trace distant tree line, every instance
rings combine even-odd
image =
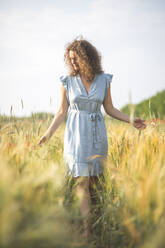
[[[1,115],[0,116],[0,124],[2,123],[15,122],[13,121],[33,120],[31,121],[40,120],[48,120],[48,119],[52,120],[56,113],[39,112],[31,112],[31,115],[27,116],[23,116],[19,117],[14,115],[10,115],[10,116],[5,114]],[[66,122],[67,118],[66,116],[64,121]]]
[[[165,117],[165,90],[159,92],[155,95],[147,99],[142,101],[138,104],[128,104],[121,108],[120,111],[125,113],[129,115],[132,113],[134,113],[134,117],[135,116],[143,118],[153,118],[164,119]]]
[[[164,119],[165,117],[165,90],[159,92],[155,95],[147,99],[142,101],[138,104],[128,104],[121,108],[120,111],[125,113],[129,115],[132,113],[134,113],[134,117],[135,116],[143,118],[155,118]],[[30,116],[26,117],[23,116],[21,117],[14,116],[0,115],[0,122],[7,122],[12,121],[29,119],[36,120],[44,120],[51,119],[54,117],[55,113],[39,112],[32,112]],[[67,116],[66,115],[65,121],[67,120]]]

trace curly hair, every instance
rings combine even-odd
[[[82,75],[86,78],[87,81],[92,82],[96,74],[99,74],[105,72],[102,70],[101,61],[101,56],[99,52],[97,50],[91,43],[86,40],[82,38],[80,39],[74,39],[73,42],[67,44],[65,50],[64,56],[64,60],[69,68],[70,73],[69,71],[70,76],[74,76],[80,73]],[[70,59],[69,54],[70,51],[73,51],[78,62],[78,70],[75,70],[75,69],[72,64]]]

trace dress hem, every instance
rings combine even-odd
[[[70,177],[70,175],[74,177],[84,177],[97,176],[101,174],[103,174],[103,163],[100,161],[92,161],[94,162],[86,163],[79,163],[68,164],[67,162],[67,173]]]

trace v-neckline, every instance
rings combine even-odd
[[[88,93],[83,83],[79,74],[78,75],[79,79],[82,87],[87,96],[89,96],[89,94],[94,83],[96,78],[96,74],[89,88]]]

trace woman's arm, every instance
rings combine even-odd
[[[51,137],[54,133],[64,120],[68,110],[69,106],[69,105],[66,95],[66,91],[63,85],[61,85],[61,101],[59,109],[55,115],[53,120],[49,127],[45,133],[41,138],[38,144],[39,145],[45,141],[51,138]]]
[[[110,86],[109,84],[107,92],[108,91],[103,103],[104,108],[106,113],[110,116],[116,119],[129,123],[131,122],[130,118],[131,117],[125,114],[126,113],[121,112],[113,106],[111,95]],[[133,126],[139,129],[141,128],[145,128],[146,126],[147,125],[143,122],[146,120],[143,120],[137,117],[135,117],[133,121]]]
[[[104,100],[103,104],[105,112],[110,116],[114,118],[122,121],[127,122],[129,123],[130,121],[130,117],[127,115],[121,112],[113,106],[111,94],[110,89],[110,85],[109,85],[107,90],[107,94]]]

